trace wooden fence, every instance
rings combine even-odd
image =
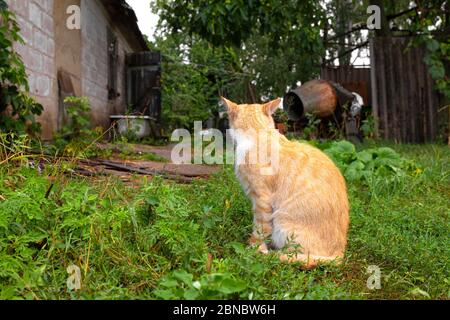
[[[324,66],[321,69],[321,79],[332,81],[338,83],[351,92],[355,92],[362,96],[364,100],[365,105],[371,105],[371,82],[370,67],[339,66],[339,67]]]
[[[439,96],[436,91],[433,82],[423,61],[426,49],[422,46],[416,47],[408,47],[411,38],[377,38],[371,41],[372,99],[372,105],[374,109],[374,115],[378,123],[378,133],[381,138],[408,143],[424,143],[436,139],[438,131],[438,116]]]

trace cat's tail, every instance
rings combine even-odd
[[[301,270],[310,270],[316,268],[320,264],[325,264],[329,263],[342,264],[342,256],[324,256],[312,255],[297,253],[292,253],[288,254],[281,254],[279,257],[281,261],[291,263],[299,262],[302,263]]]

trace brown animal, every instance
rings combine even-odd
[[[271,237],[271,247],[275,249],[287,249],[287,253],[280,254],[280,260],[291,262],[300,261],[305,269],[315,268],[321,262],[339,261],[343,258],[346,246],[349,221],[349,207],[346,184],[340,171],[328,156],[318,149],[306,144],[290,141],[275,129],[272,115],[280,105],[281,99],[264,104],[238,105],[224,98],[222,98],[228,110],[232,132],[236,145],[236,155],[244,160],[235,164],[236,174],[244,190],[253,202],[254,220],[254,230],[249,243],[259,247],[260,252],[269,253],[266,241]],[[266,147],[269,160],[278,151],[277,165],[270,164],[270,170],[267,174],[267,164],[252,160],[254,155],[260,151],[262,135],[275,141],[276,147]]]

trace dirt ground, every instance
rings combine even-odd
[[[188,183],[195,179],[205,179],[221,170],[219,166],[188,164],[174,164],[171,160],[171,155],[174,144],[165,146],[131,145],[126,145],[126,156],[124,152],[125,147],[119,145],[107,144],[102,144],[98,147],[103,150],[108,150],[112,151],[111,157],[101,158],[80,161],[77,170],[79,174],[91,176],[102,175],[102,176],[113,175],[120,177],[123,181],[130,181],[136,175],[152,177],[156,175],[183,183]],[[154,154],[161,158],[161,161],[153,161],[140,159],[147,154]]]

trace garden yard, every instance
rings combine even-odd
[[[450,1],[323,0],[319,1],[133,1],[117,0],[80,2],[43,0],[0,0],[0,300],[18,299],[33,300],[177,300],[228,299],[251,300],[386,299],[429,299],[450,300],[450,76]],[[271,115],[276,128],[289,139],[311,144],[325,152],[335,163],[347,181],[351,225],[347,236],[347,202],[343,181],[332,163],[310,148],[305,152],[280,138],[270,149],[272,156],[281,144],[284,167],[293,167],[270,180],[253,170],[263,164],[259,152],[256,167],[239,167],[249,180],[256,211],[254,220],[251,203],[236,178],[232,163],[209,165],[204,153],[194,152],[194,160],[178,165],[172,155],[174,136],[191,152],[192,133],[195,147],[211,148],[208,160],[230,156],[213,147],[223,146],[223,134],[232,126],[237,156],[261,149],[255,128],[273,136]],[[277,250],[262,254],[248,244],[250,236],[255,243],[277,228],[269,224],[274,215],[286,218],[277,235],[282,238],[292,226],[305,256],[314,260],[341,258],[346,237],[349,241],[341,264],[322,264],[306,272],[302,263],[282,263]],[[145,35],[136,14],[148,12],[157,18],[156,29]],[[229,100],[249,104],[245,109]]]
[[[349,143],[343,142],[325,146],[347,176],[351,209],[351,223],[348,248],[344,263],[339,266],[323,266],[311,271],[301,271],[298,265],[281,263],[275,255],[261,255],[246,245],[252,226],[251,206],[234,176],[233,169],[228,166],[209,178],[197,180],[189,184],[181,184],[158,177],[152,178],[136,176],[133,184],[125,183],[115,176],[81,177],[70,173],[71,161],[56,160],[43,166],[33,165],[36,161],[22,153],[7,162],[3,161],[0,170],[0,299],[9,299],[312,299],[449,299],[450,265],[450,149],[442,145],[387,145],[398,152],[379,147],[384,144],[371,142],[359,147],[363,152],[356,152]],[[367,285],[369,277],[368,266],[378,266],[381,272],[381,288],[370,290]],[[80,269],[81,290],[69,290],[67,281],[74,275],[66,270],[72,265]],[[355,174],[351,164],[365,158],[363,174]],[[372,154],[372,160],[367,160],[367,154]]]

